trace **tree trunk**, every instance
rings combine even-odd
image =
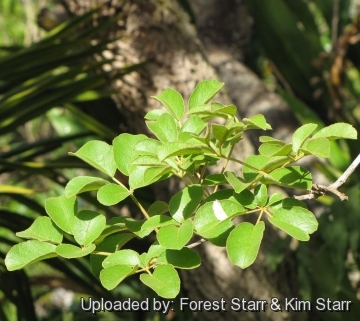
[[[260,80],[242,64],[243,51],[250,38],[251,24],[246,9],[241,1],[205,0],[190,1],[197,19],[196,25],[191,24],[188,15],[176,1],[146,0],[93,1],[89,0],[61,0],[70,12],[78,14],[90,9],[94,4],[103,4],[102,16],[118,14],[119,19],[114,33],[122,38],[114,43],[110,51],[103,53],[107,57],[116,54],[116,62],[114,68],[144,61],[148,62],[144,68],[128,75],[114,84],[118,91],[114,98],[125,118],[121,129],[131,133],[140,133],[146,131],[143,116],[148,110],[159,107],[159,103],[149,97],[159,93],[167,87],[175,88],[187,98],[198,81],[208,79],[218,79],[225,82],[225,89],[217,99],[224,103],[233,102],[239,109],[241,116],[248,116],[262,112],[276,130],[272,135],[282,139],[290,134],[295,123],[285,104],[273,93],[268,92]],[[225,299],[227,312],[203,312],[197,314],[198,320],[264,320],[298,320],[301,314],[288,312],[275,312],[270,309],[271,298],[277,298],[284,302],[284,298],[298,297],[296,282],[296,269],[292,252],[287,253],[284,260],[274,272],[265,264],[265,254],[278,235],[276,230],[268,226],[258,258],[252,266],[244,270],[232,265],[228,259],[225,250],[206,242],[197,248],[203,260],[200,268],[182,273],[183,283],[191,300],[216,300]],[[233,311],[230,306],[232,297],[248,300],[266,300],[268,304],[263,312],[242,312]],[[252,136],[250,140],[246,138],[235,152],[235,156],[244,159],[252,152],[257,136]],[[156,191],[159,198],[165,200],[168,196],[169,185]]]

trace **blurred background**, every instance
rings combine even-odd
[[[109,300],[140,299],[156,296],[134,278],[130,278],[113,291],[107,292],[92,273],[88,259],[71,260],[53,259],[37,263],[24,270],[9,273],[4,266],[5,255],[11,246],[22,240],[14,234],[27,228],[36,217],[46,214],[42,205],[48,197],[61,195],[68,180],[77,175],[89,175],[91,169],[79,160],[67,155],[92,138],[109,142],[122,132],[139,133],[147,131],[142,118],[146,112],[158,104],[149,98],[170,86],[188,97],[197,82],[211,78],[225,81],[225,89],[220,98],[222,102],[233,101],[243,118],[262,112],[275,130],[270,134],[285,141],[299,125],[311,122],[321,127],[337,122],[348,122],[360,131],[360,0],[82,0],[0,0],[0,321],[64,320],[223,320],[303,320],[326,321],[357,320],[360,313],[360,198],[359,169],[341,189],[350,197],[346,204],[327,195],[312,203],[319,221],[319,229],[308,242],[300,243],[273,232],[254,266],[244,271],[224,272],[230,263],[223,258],[223,252],[205,245],[201,251],[203,267],[182,275],[184,286],[180,295],[200,300],[239,297],[249,300],[292,297],[315,302],[319,297],[334,300],[352,300],[350,313],[312,311],[256,314],[171,312],[167,315],[135,312],[89,314],[80,311],[80,297],[105,298]],[[359,141],[332,142],[332,152],[329,161],[311,160],[307,163],[320,181],[334,182],[360,152]],[[136,216],[136,208],[130,202],[108,208],[100,206],[92,193],[80,197],[80,206],[100,211],[110,217],[127,213]],[[146,205],[160,198],[166,200],[171,186],[159,186],[155,189],[143,188],[137,196]],[[258,147],[258,134],[249,137],[243,152],[248,154]],[[146,250],[144,242],[135,242],[129,245]]]

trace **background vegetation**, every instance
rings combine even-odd
[[[99,36],[114,20],[95,27],[88,23],[91,18],[91,13],[71,20],[47,33],[38,28],[35,17],[40,8],[47,1],[35,0],[0,1],[0,167],[0,320],[81,320],[81,315],[77,303],[82,293],[111,299],[131,296],[137,298],[152,295],[132,279],[111,293],[104,290],[93,276],[86,260],[51,260],[38,264],[36,269],[8,273],[2,262],[10,246],[21,240],[13,234],[28,227],[33,219],[44,214],[43,203],[47,197],[61,195],[66,182],[76,174],[83,174],[88,171],[84,164],[66,156],[68,151],[74,151],[86,141],[96,137],[109,141],[120,132],[119,126],[122,116],[110,96],[109,83],[142,65],[108,71],[102,67],[112,61],[99,59],[106,45]],[[263,80],[270,90],[276,91],[287,102],[300,123],[315,122],[321,126],[340,121],[349,122],[360,131],[360,20],[359,1],[320,0],[286,1],[246,0],[248,8],[254,20],[253,38],[248,48],[245,63]],[[320,199],[327,207],[319,213],[320,232],[308,242],[299,244],[296,251],[298,281],[302,300],[323,297],[353,301],[352,314],[346,316],[346,320],[356,320],[360,312],[359,294],[360,270],[360,187],[357,172],[343,189],[350,199],[346,204],[328,197]],[[333,151],[329,163],[318,162],[312,165],[333,182],[360,151],[360,143],[352,141],[333,144]],[[267,258],[268,266],[275,270],[292,240],[286,237],[279,240]],[[165,316],[149,314],[145,316],[113,315],[114,320],[159,320]],[[341,314],[324,313],[313,320],[345,320]],[[91,196],[82,199],[89,208],[99,205]],[[185,1],[179,1],[195,22],[196,18]],[[190,320],[190,316],[178,313],[172,320]],[[110,216],[116,214],[117,209],[102,208]],[[99,315],[93,318],[108,320],[108,316]]]

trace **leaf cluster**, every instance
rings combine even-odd
[[[9,270],[20,269],[39,260],[59,256],[69,259],[90,255],[93,272],[107,290],[113,289],[128,276],[138,273],[141,281],[162,297],[173,298],[180,292],[180,280],[176,269],[194,269],[201,265],[200,257],[193,249],[192,240],[201,238],[219,246],[225,247],[231,262],[241,268],[249,267],[256,259],[263,236],[266,221],[301,241],[309,241],[309,235],[317,230],[318,224],[314,215],[307,208],[305,203],[278,193],[269,194],[269,185],[308,190],[313,186],[311,172],[294,163],[306,156],[330,157],[330,141],[342,138],[357,139],[357,133],[352,126],[342,123],[335,124],[316,131],[317,124],[305,124],[295,132],[290,143],[267,136],[260,136],[259,155],[252,155],[242,161],[231,156],[235,146],[240,141],[246,131],[255,129],[268,130],[272,128],[261,114],[239,120],[235,105],[225,105],[211,100],[224,84],[215,80],[208,80],[199,83],[190,96],[186,105],[181,94],[170,88],[153,97],[163,105],[165,109],[155,109],[146,114],[145,119],[152,136],[124,134],[117,136],[111,145],[101,141],[89,141],[76,152],[70,154],[79,158],[107,176],[108,180],[96,177],[82,176],[71,179],[65,189],[65,195],[49,198],[44,205],[49,217],[40,217],[26,230],[16,234],[30,240],[15,245],[8,253],[5,262]],[[115,217],[107,221],[102,213],[86,210],[78,210],[77,194],[96,190],[98,202],[107,206],[116,205],[130,196],[145,217],[137,221],[131,217]],[[173,176],[180,178],[185,184],[185,188],[172,196],[169,202],[157,200],[146,210],[134,195],[136,190]],[[156,240],[145,253],[123,248],[133,237],[144,238],[152,233],[156,234]],[[256,223],[243,222],[235,225],[234,219],[248,214],[257,215]],[[229,162],[236,162],[242,170],[237,173],[225,170]],[[116,178],[117,171],[128,177],[128,184],[124,184]],[[220,164],[221,170],[216,174],[209,174],[208,168]]]

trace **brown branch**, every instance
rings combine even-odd
[[[186,247],[190,249],[191,248],[193,248],[207,241],[208,240],[206,240],[202,238],[203,239],[201,239],[198,241],[188,245]]]
[[[339,197],[341,201],[347,201],[348,197],[343,193],[338,190],[347,180],[349,177],[355,170],[359,166],[360,160],[360,153],[351,164],[341,176],[332,184],[328,186],[324,185],[317,184],[313,184],[310,193],[305,195],[294,196],[295,199],[302,200],[308,200],[317,198],[326,194],[330,192],[331,193]]]

